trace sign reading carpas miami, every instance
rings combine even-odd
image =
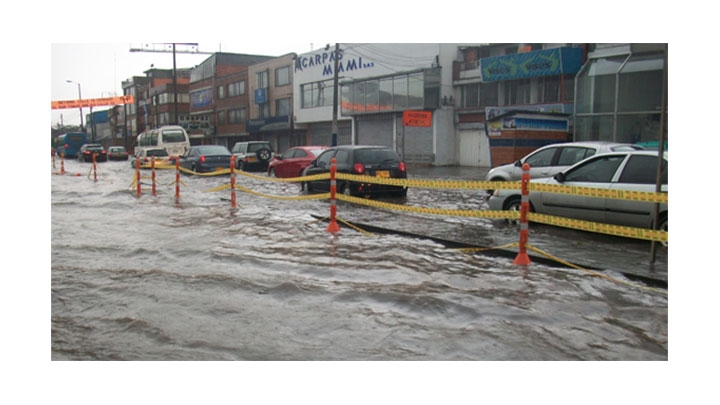
[[[563,47],[516,54],[485,58],[480,60],[480,67],[483,81],[487,82],[566,74],[576,74],[582,66],[582,48]]]

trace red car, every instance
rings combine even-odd
[[[328,146],[298,146],[287,149],[282,155],[276,155],[274,160],[269,163],[267,175],[282,178],[287,178],[300,177],[303,171],[312,161],[316,159],[319,154],[328,148]]]

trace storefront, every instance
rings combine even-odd
[[[368,144],[389,146],[405,157],[406,162],[414,163],[445,164],[454,163],[454,131],[451,111],[443,111],[440,107],[442,72],[440,61],[446,53],[448,58],[446,65],[450,67],[454,52],[442,52],[440,44],[341,44],[338,59],[338,77],[337,144]],[[296,128],[306,128],[312,143],[327,145],[332,144],[332,131],[335,52],[333,46],[323,50],[299,55],[295,62],[295,106]],[[402,113],[408,110],[432,111],[437,121],[431,128],[402,128]],[[452,85],[446,86],[451,96]],[[438,149],[443,152],[438,160]],[[450,71],[447,82],[451,82]]]
[[[598,140],[635,143],[659,140],[662,117],[665,57],[666,44],[628,44],[620,46],[598,46],[589,56],[588,61],[577,76],[576,84],[575,127],[575,141]],[[664,128],[665,139],[667,139],[667,124]]]

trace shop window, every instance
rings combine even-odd
[[[661,107],[663,83],[663,65],[662,54],[650,54],[646,55],[633,56],[629,59],[620,72],[619,79],[618,112],[660,111]]]

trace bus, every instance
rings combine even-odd
[[[87,142],[87,135],[82,132],[75,132],[73,133],[68,133],[58,136],[56,143],[56,153],[59,155],[63,155],[67,158],[75,158],[81,146]]]
[[[190,142],[187,132],[181,126],[174,125],[170,125],[150,130],[140,133],[137,137],[136,155],[142,149],[161,148],[166,150],[169,156],[176,156],[183,155],[190,147]]]

